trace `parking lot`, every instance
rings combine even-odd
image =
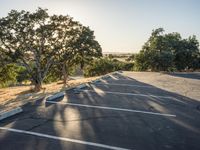
[[[28,103],[22,107],[23,112],[10,118],[3,120],[0,124],[0,149],[5,150],[45,150],[43,149],[54,150],[66,149],[69,150],[78,150],[117,149],[121,150],[125,149],[142,150],[200,150],[200,104],[198,100],[173,92],[162,89],[154,85],[143,82],[123,73],[114,73],[94,83],[89,83],[84,87],[77,90],[73,89],[66,91],[65,96],[52,100],[41,99],[34,102]]]

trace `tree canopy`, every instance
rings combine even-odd
[[[74,60],[79,56],[81,63],[85,62],[83,58],[87,58],[99,56],[101,55],[101,47],[95,39],[93,31],[76,21],[73,21],[73,18],[69,16],[57,15],[53,15],[51,16],[48,14],[46,9],[39,8],[34,12],[20,11],[12,10],[7,16],[0,19],[0,46],[1,60],[1,64],[9,61],[18,65],[25,67],[30,77],[31,82],[35,85],[35,89],[39,91],[42,87],[42,83],[51,68],[55,65],[59,66],[60,65],[65,66]],[[89,35],[84,35],[87,33]]]
[[[167,71],[175,69],[180,71],[186,69],[195,69],[200,68],[200,61],[199,57],[200,57],[199,43],[195,36],[193,35],[186,39],[182,39],[181,35],[180,34],[175,32],[166,34],[164,34],[164,30],[163,28],[159,28],[157,29],[152,31],[152,33],[150,37],[147,42],[143,45],[142,50],[135,56],[136,64],[136,66],[135,64],[137,70],[147,70],[149,69],[155,71]]]

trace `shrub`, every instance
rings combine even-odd
[[[88,77],[93,76],[97,76],[102,75],[115,71],[121,70],[125,71],[129,71],[133,70],[133,68],[134,64],[132,63],[128,63],[119,61],[115,59],[112,60],[107,58],[99,58],[101,59],[96,59],[84,68],[84,76]]]

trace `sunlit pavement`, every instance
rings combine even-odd
[[[0,124],[0,149],[5,150],[33,150],[37,149],[42,150],[46,149],[51,150],[68,149],[66,150],[111,149],[125,149],[148,150],[198,150],[200,149],[200,104],[197,100],[178,94],[174,92],[170,92],[152,85],[127,76],[122,73],[116,73],[96,83],[90,84],[75,93],[73,89],[66,91],[65,96],[52,101],[48,101],[41,99],[33,103],[29,103],[23,106],[24,112],[20,114],[4,120]]]

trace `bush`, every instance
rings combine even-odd
[[[1,67],[0,70],[0,87],[5,87],[16,84],[17,80],[18,70],[19,72],[19,67],[15,64],[8,64],[6,65]]]
[[[115,59],[112,60],[107,58],[102,58],[94,60],[91,64],[87,65],[84,69],[84,76],[88,77],[95,76],[103,75],[111,72],[121,70],[125,71],[129,71],[133,70],[133,68],[134,64],[132,63],[128,63],[119,61]]]
[[[122,68],[121,69],[121,70],[126,71],[133,71],[134,65],[134,63],[124,63]]]

